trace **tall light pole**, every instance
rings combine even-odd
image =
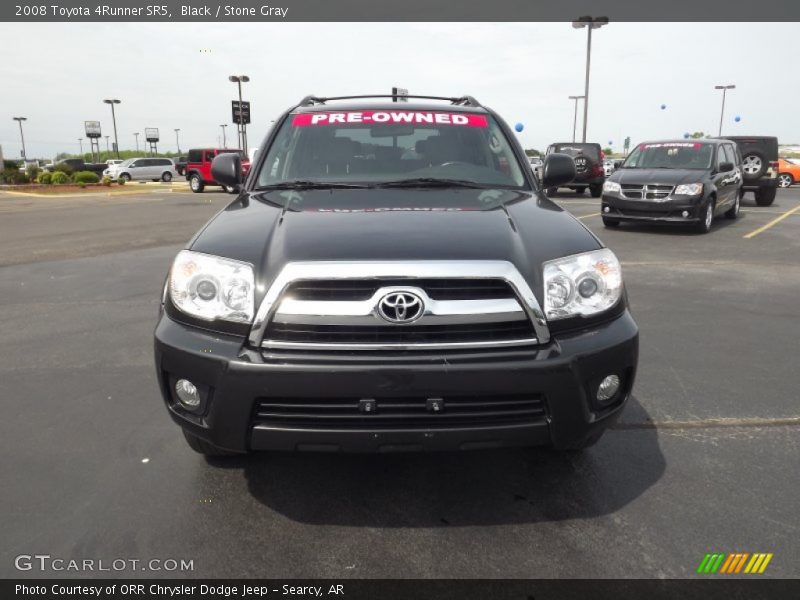
[[[576,140],[577,111],[578,104],[578,100],[585,99],[585,96],[568,96],[569,100],[574,100],[574,112],[573,131],[572,142],[574,143]]]
[[[22,156],[23,160],[27,159],[22,123],[28,119],[25,117],[13,117],[13,120],[16,120],[19,124],[20,133],[21,137],[22,145]]]
[[[179,140],[179,136],[180,128],[176,128],[174,129],[176,136],[176,138],[177,152],[179,156],[181,154]]]
[[[139,150],[138,141],[139,132],[134,132],[133,134],[135,137],[136,151],[138,154]]]
[[[81,158],[83,158],[83,154],[82,141],[83,138],[78,138],[78,139],[80,146],[80,150]]]
[[[223,148],[227,148],[226,135],[226,130],[227,124],[221,124],[220,126],[222,130],[222,146]]]
[[[107,136],[104,136],[106,140],[107,146],[107,154],[110,154],[109,140],[110,136],[106,135]]]
[[[722,130],[724,114],[725,106],[726,92],[730,89],[735,89],[736,86],[733,83],[728,85],[716,85],[715,89],[723,91],[722,99],[722,103],[719,127],[719,132],[718,134],[721,138],[722,134]]]
[[[239,147],[243,150],[246,155],[247,151],[247,147],[246,126],[243,122],[242,115],[242,91],[241,84],[244,83],[249,82],[249,77],[246,75],[229,75],[229,81],[236,83],[238,87],[239,105],[240,109],[239,118],[240,122],[238,126],[240,140]]]
[[[117,99],[104,99],[103,102],[109,104],[111,107],[115,141],[116,155],[117,159],[121,158],[120,157],[116,123],[115,116],[115,111],[114,106],[121,103],[121,101]]]
[[[584,104],[584,112],[582,142],[586,143],[588,119],[589,91],[590,71],[591,50],[592,30],[607,25],[609,21],[608,17],[599,17],[583,16],[572,22],[573,28],[580,29],[586,26],[588,32],[587,41],[587,51],[585,81]]]

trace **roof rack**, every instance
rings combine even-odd
[[[329,101],[336,100],[368,99],[389,98],[407,98],[449,101],[453,105],[471,106],[480,107],[482,106],[474,97],[467,95],[459,97],[449,97],[425,95],[405,95],[381,94],[379,95],[359,95],[328,97],[319,97],[311,95],[307,96],[300,101],[299,106],[311,106],[315,104],[324,104]]]

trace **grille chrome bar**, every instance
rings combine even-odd
[[[424,300],[425,311],[422,317],[408,324],[409,327],[424,325],[441,325],[475,323],[489,323],[501,321],[527,320],[527,315],[515,298],[479,300],[432,300],[422,288],[409,287],[381,287],[369,299],[361,301],[340,301],[298,300],[288,297],[281,300],[272,319],[275,323],[333,325],[351,326],[356,325],[386,325],[385,321],[381,319],[376,310],[377,303],[383,296],[395,291],[411,290]]]
[[[384,345],[355,344],[350,349],[341,344],[272,343],[269,347],[280,348],[341,350],[345,349],[386,350],[413,349],[482,348],[545,343],[551,338],[544,315],[534,294],[527,282],[513,264],[507,261],[478,261],[394,261],[380,262],[334,261],[296,262],[286,264],[266,290],[248,337],[251,346],[261,346],[269,323],[274,320],[279,309],[283,305],[282,298],[289,285],[299,281],[388,279],[407,281],[411,287],[417,279],[497,279],[505,281],[512,289],[532,326],[536,336],[518,340],[496,340],[484,342],[469,342],[437,343],[432,345],[416,344]],[[262,285],[259,291],[265,292]]]
[[[306,342],[290,342],[275,340],[264,340],[263,345],[266,348],[281,350],[366,351],[394,351],[417,350],[451,350],[497,348],[527,346],[537,344],[537,338],[523,338],[511,340],[494,340],[488,341],[417,343],[354,343],[344,342],[328,343]]]

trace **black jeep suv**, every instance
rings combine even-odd
[[[209,456],[258,450],[371,451],[470,449],[515,445],[550,444],[562,449],[590,446],[620,414],[630,394],[637,366],[638,328],[629,313],[618,259],[588,229],[542,194],[542,187],[566,184],[575,176],[573,158],[555,153],[546,157],[539,182],[507,123],[472,98],[409,97],[409,103],[391,103],[391,95],[341,98],[307,98],[280,116],[244,183],[239,154],[219,154],[212,163],[213,179],[238,189],[238,197],[203,227],[174,260],[163,291],[162,311],[155,333],[155,362],[164,402],[192,448]]]
[[[758,206],[770,206],[774,201],[779,183],[779,172],[778,141],[776,137],[768,136],[729,136],[724,139],[734,141],[737,145],[742,158],[743,190],[752,192]]]
[[[742,163],[735,144],[730,140],[702,140],[658,141],[639,144],[604,184],[601,207],[603,223],[608,227],[617,227],[621,221],[660,222],[679,224],[691,224],[702,233],[710,231],[715,216],[722,214],[731,219],[738,217],[742,190]]]
[[[555,143],[548,147],[546,154],[559,153],[573,157],[575,163],[576,175],[572,182],[565,186],[579,194],[583,194],[588,187],[592,197],[599,198],[602,192],[602,187],[605,180],[605,171],[603,165],[604,155],[600,145],[596,143]],[[551,186],[546,190],[550,196],[557,191],[557,187]]]

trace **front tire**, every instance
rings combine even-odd
[[[734,206],[729,209],[725,214],[725,217],[732,220],[737,218],[739,214],[740,208],[740,204],[741,194],[737,192],[736,196]]]
[[[615,228],[619,227],[620,223],[619,219],[616,219],[603,216],[602,221],[605,227],[611,228]]]
[[[787,173],[779,174],[778,183],[779,187],[783,188],[787,188],[794,184],[793,176]]]
[[[195,193],[202,193],[204,189],[204,185],[201,178],[198,174],[194,174],[189,178],[190,187],[191,191]]]
[[[118,178],[118,180],[124,183],[128,183],[131,179],[130,175],[126,173],[122,173]]]
[[[772,205],[775,199],[776,195],[776,188],[762,188],[755,192],[755,196],[756,204],[763,207]]]
[[[200,454],[210,457],[231,457],[241,455],[238,453],[220,448],[184,430],[182,431],[187,443],[191,449]]]
[[[713,223],[715,202],[712,197],[707,203],[700,221],[696,226],[697,231],[704,234],[709,232]]]
[[[591,197],[593,198],[597,198],[601,197],[602,193],[602,185],[591,185],[590,188]]]

